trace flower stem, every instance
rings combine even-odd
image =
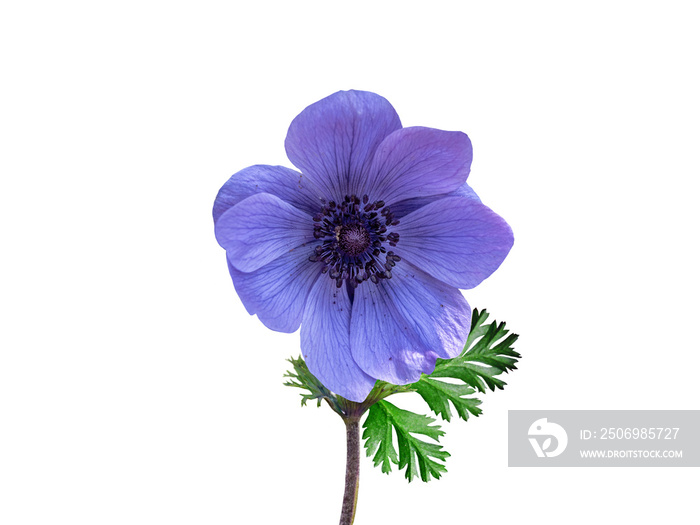
[[[356,416],[343,417],[346,427],[347,451],[346,466],[345,489],[342,505],[340,521],[339,525],[351,525],[354,521],[358,495],[359,483],[360,459],[360,440],[359,429],[360,417]]]

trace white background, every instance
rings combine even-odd
[[[516,347],[525,357],[504,391],[486,395],[481,418],[447,424],[448,474],[438,482],[407,484],[400,472],[385,477],[364,458],[357,525],[391,522],[506,523],[529,518],[540,523],[691,523],[698,484],[698,469],[508,469],[507,464],[507,409],[698,409],[698,268],[700,114],[697,51],[700,47],[694,2],[370,2],[118,2],[9,2],[0,9],[1,127],[2,330],[0,373],[0,522],[4,524],[128,524],[336,523],[344,477],[344,426],[327,408],[299,407],[298,391],[281,386],[286,357],[298,354],[298,336],[271,332],[245,312],[230,283],[223,250],[215,243],[210,212],[216,191],[233,172],[255,163],[288,164],[282,144],[290,121],[307,105],[337,90],[355,88],[377,92],[392,102],[405,124],[468,132],[476,151],[470,181],[484,201],[512,224],[517,243],[502,267],[477,289],[464,293],[472,305],[487,309],[522,336]]]

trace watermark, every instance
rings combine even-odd
[[[508,414],[508,465],[515,467],[598,466],[617,467],[668,466],[683,467],[700,467],[700,410],[653,410],[649,411],[635,410],[626,411],[616,410],[511,410]]]
[[[537,420],[531,425],[528,433],[530,442],[535,452],[538,457],[555,457],[559,455],[566,449],[568,442],[568,436],[565,430],[559,424],[548,422],[547,418],[542,418]],[[546,436],[541,445],[536,436]],[[552,448],[552,438],[555,439],[556,446]]]

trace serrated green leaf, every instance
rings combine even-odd
[[[378,409],[374,410],[371,408],[363,426],[365,430],[362,437],[366,440],[365,445],[368,457],[374,455],[373,461],[375,468],[381,464],[382,472],[387,473],[391,472],[391,463],[398,464],[398,456],[393,444],[393,434],[392,425],[386,411]]]
[[[282,377],[287,377],[291,379],[283,385],[304,389],[310,392],[308,394],[302,393],[301,405],[305,406],[308,401],[313,400],[317,400],[317,406],[320,406],[324,398],[331,400],[333,396],[329,390],[325,388],[321,382],[310,372],[303,359],[300,357],[296,359],[292,358],[287,359],[293,366],[294,372],[289,371]]]
[[[439,381],[429,376],[423,374],[418,382],[414,384],[416,390],[426,402],[432,411],[443,419],[449,422],[452,416],[450,408],[450,402],[454,406],[458,416],[466,421],[469,417],[470,413],[476,416],[480,415],[482,411],[478,406],[482,403],[479,399],[471,397],[465,397],[475,393],[475,389],[467,384],[455,384]]]
[[[420,440],[412,434],[424,435],[437,441],[444,433],[438,425],[432,425],[436,419],[401,409],[383,399],[372,406],[364,423],[364,437],[368,456],[373,456],[375,466],[382,465],[382,472],[391,472],[391,463],[398,464],[399,469],[406,468],[406,478],[411,482],[418,474],[425,483],[432,477],[438,480],[446,470],[442,462],[450,455],[441,445]],[[396,433],[398,444],[398,458],[393,443],[393,435],[392,426]]]
[[[488,389],[493,391],[497,388],[502,390],[506,383],[496,376],[515,369],[517,361],[521,356],[513,350],[512,345],[518,338],[518,334],[509,334],[504,322],[498,323],[484,324],[489,315],[484,309],[480,312],[475,308],[472,317],[472,324],[471,331],[463,352],[459,356],[452,359],[438,359],[434,371],[427,377],[434,378],[451,378],[458,379],[483,393]]]

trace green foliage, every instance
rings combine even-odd
[[[472,328],[463,352],[459,356],[452,359],[438,359],[434,371],[428,377],[433,378],[451,378],[458,379],[482,393],[488,388],[494,392],[496,388],[501,389],[507,384],[496,376],[516,369],[516,364],[521,355],[513,350],[512,345],[518,338],[517,334],[509,334],[504,322],[499,323],[495,321],[488,325],[484,324],[489,315],[485,310],[479,311],[475,308],[472,317]]]
[[[485,310],[480,311],[476,309],[473,311],[471,331],[462,353],[453,359],[438,359],[434,371],[429,375],[423,374],[417,383],[411,385],[423,398],[433,412],[449,422],[452,416],[450,403],[454,406],[459,417],[467,421],[470,414],[477,416],[483,411],[477,406],[482,403],[478,398],[468,397],[478,391],[485,394],[487,388],[493,391],[497,388],[502,390],[506,383],[496,376],[515,369],[517,360],[521,356],[511,348],[519,335],[508,333],[504,323],[493,322],[487,326],[486,321],[489,315]],[[437,378],[449,378],[461,381],[456,384],[438,380]]]
[[[323,398],[331,399],[333,396],[329,390],[309,371],[305,361],[300,357],[296,359],[292,358],[287,359],[293,366],[295,372],[289,371],[283,376],[290,378],[284,385],[304,389],[310,393],[302,393],[301,405],[305,406],[308,401],[313,400],[317,400],[317,406],[320,406]]]
[[[374,467],[381,465],[382,473],[387,473],[391,472],[391,463],[398,464],[398,456],[393,444],[393,430],[391,420],[386,410],[381,407],[388,402],[381,401],[371,406],[368,415],[363,425],[364,429],[363,438],[366,440],[365,445],[368,457],[374,455]]]
[[[446,421],[450,421],[452,416],[450,408],[450,402],[455,406],[458,416],[467,421],[470,413],[477,417],[483,411],[477,406],[481,404],[480,399],[469,397],[464,397],[475,393],[475,389],[468,385],[462,384],[454,384],[436,380],[430,376],[422,375],[419,381],[414,384],[416,390],[423,398],[434,413],[440,416]]]
[[[435,419],[400,409],[387,401],[383,400],[372,405],[365,421],[363,437],[366,441],[367,455],[373,457],[375,466],[381,465],[383,473],[391,472],[391,463],[397,464],[400,470],[406,468],[406,478],[410,481],[418,474],[425,483],[432,477],[438,480],[446,469],[443,463],[449,455],[439,444],[427,442],[417,438],[412,434],[422,434],[437,441],[444,433],[438,425],[431,426]],[[398,456],[393,444],[393,429],[396,433],[398,444]]]
[[[504,388],[506,384],[499,376],[516,369],[516,364],[521,355],[512,349],[518,335],[509,332],[502,321],[485,324],[489,315],[485,310],[473,309],[471,330],[464,348],[460,355],[452,359],[438,359],[434,370],[430,375],[423,374],[417,382],[409,385],[395,385],[379,380],[364,402],[354,403],[332,393],[310,372],[302,358],[288,359],[295,369],[284,376],[291,379],[284,384],[306,390],[302,395],[302,406],[310,400],[316,400],[319,407],[324,399],[341,417],[358,416],[369,410],[364,423],[363,437],[368,456],[373,456],[374,466],[381,466],[382,472],[390,473],[392,463],[398,465],[399,470],[406,469],[406,478],[410,481],[419,476],[424,481],[439,478],[446,470],[444,462],[449,455],[436,441],[445,433],[434,423],[435,419],[398,408],[384,399],[396,393],[416,392],[425,400],[431,411],[446,421],[451,421],[453,406],[458,417],[464,420],[481,414],[481,401],[473,395]],[[413,434],[424,435],[436,442],[430,442],[419,439]],[[394,432],[398,448],[394,444]]]

